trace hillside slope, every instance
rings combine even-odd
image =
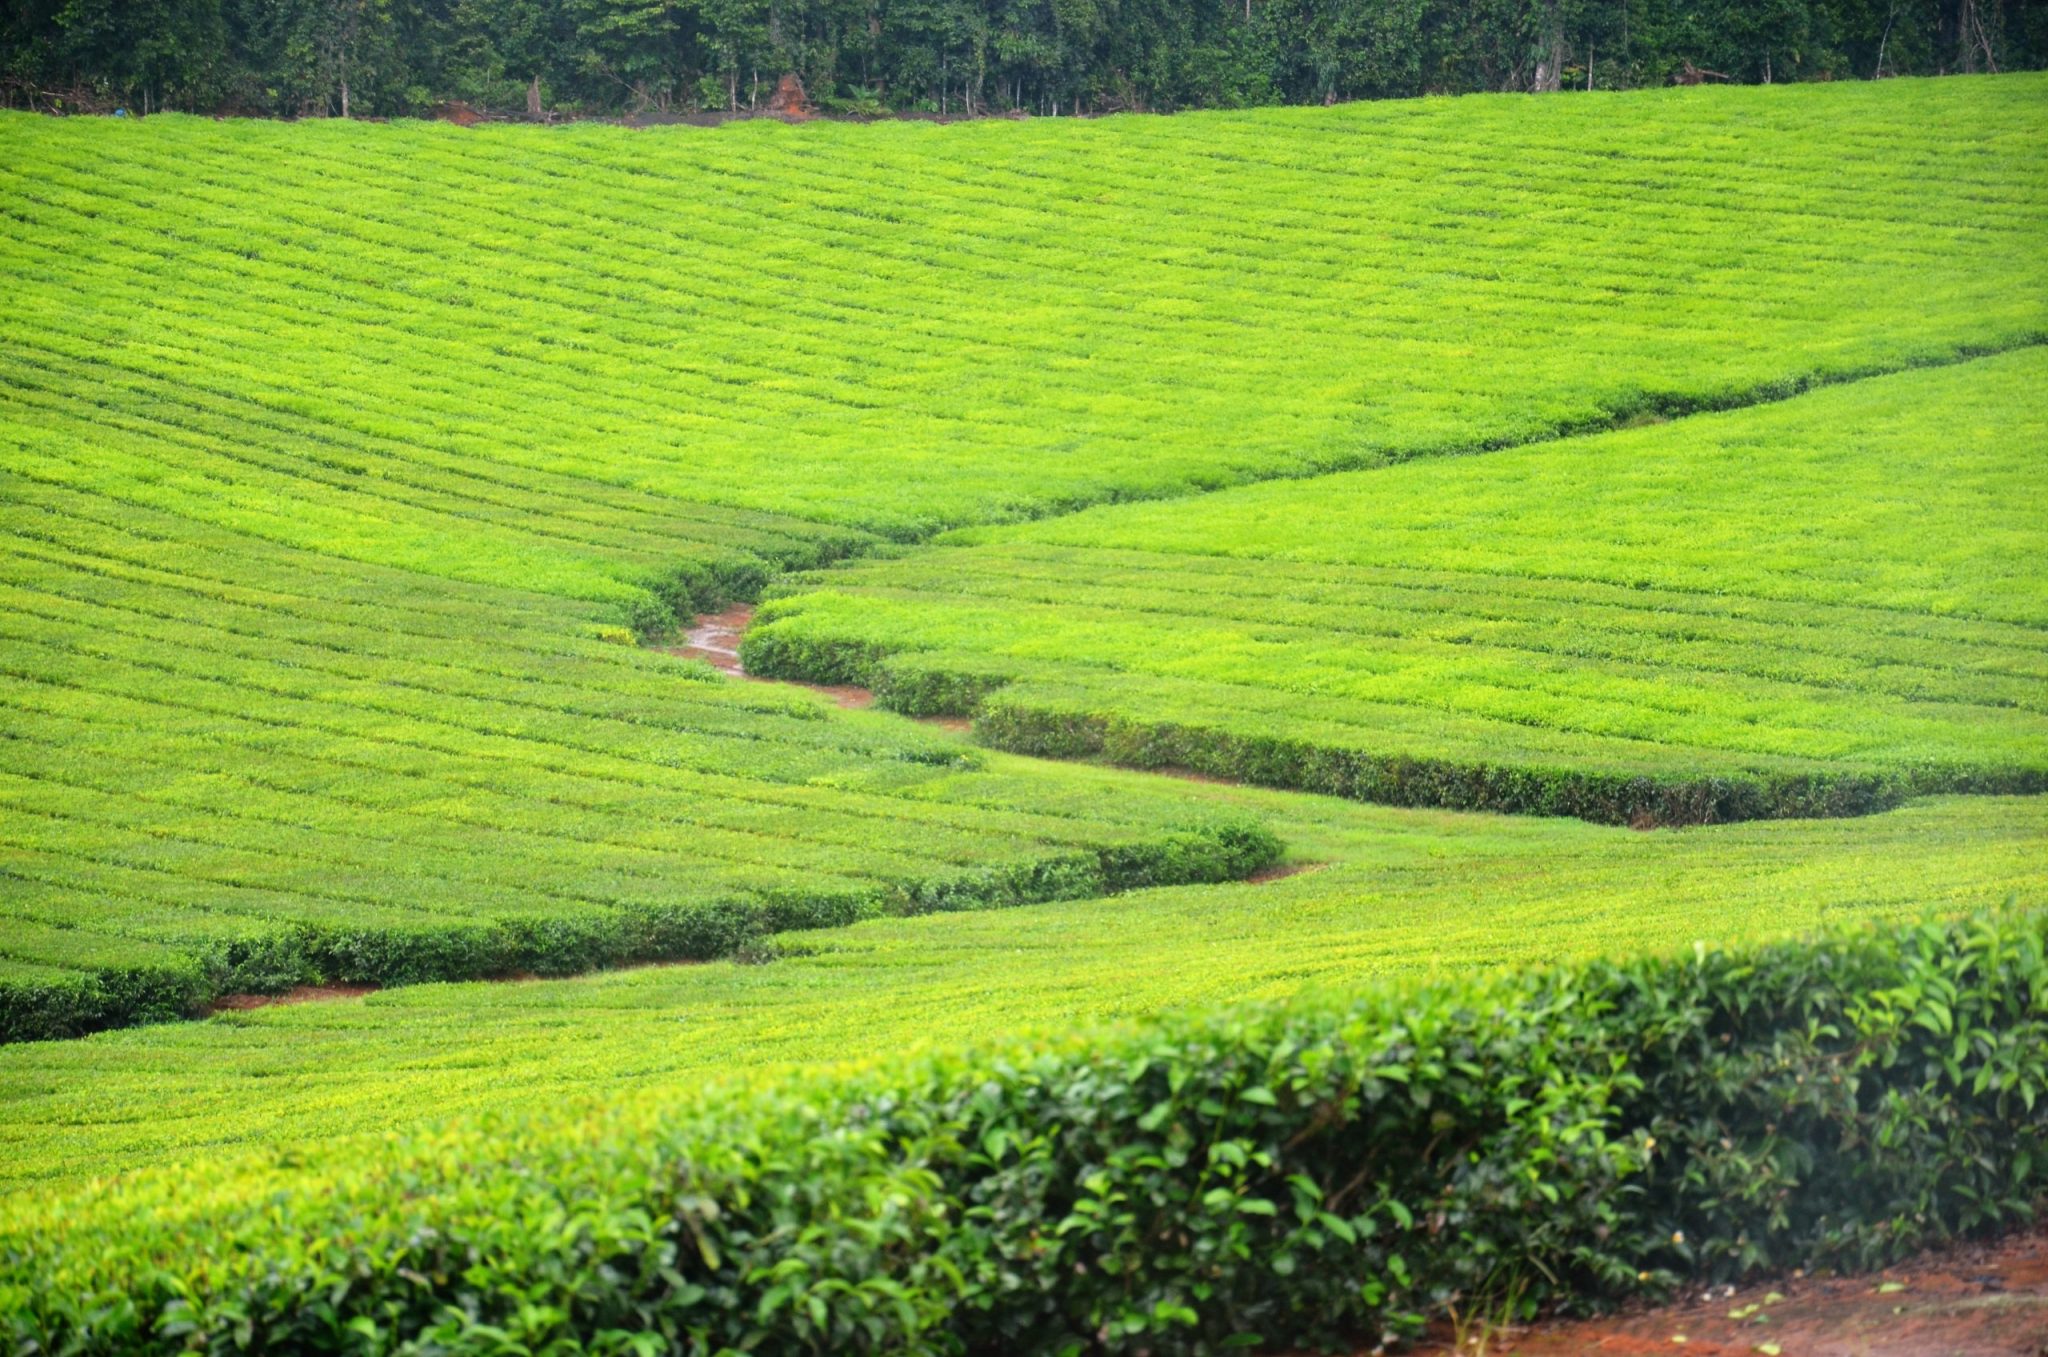
[[[2048,349],[1865,380],[1770,405],[1489,454],[1246,487],[1191,500],[1107,507],[1026,526],[966,531],[915,554],[787,580],[744,644],[755,672],[870,683],[903,711],[976,713],[983,740],[1029,753],[1091,755],[1392,802],[1570,814],[1611,822],[1680,822],[1871,810],[1923,791],[2036,791],[2048,786],[2048,514],[2041,493],[2048,415]]]
[[[471,579],[608,598],[611,557],[591,528],[543,527],[570,501],[620,524],[675,498],[831,520],[901,536],[1088,502],[1522,441],[1644,413],[1673,412],[2048,335],[2048,189],[2037,163],[2048,125],[2048,74],[1979,79],[1671,91],[1553,101],[1492,97],[1085,122],[618,128],[0,118],[0,269],[8,278],[0,385],[13,439],[55,445],[40,473],[310,548]],[[108,439],[149,441],[190,479],[78,458]]]
[[[1384,977],[1456,974],[1759,940],[1862,917],[1896,921],[2008,904],[2048,907],[2048,800],[1953,797],[1863,819],[1738,825],[1639,835],[1563,820],[1398,810],[1254,789],[1186,787],[1188,807],[1258,817],[1289,841],[1296,871],[1277,880],[1150,889],[1121,896],[863,922],[852,927],[779,934],[759,947],[773,963],[646,967],[572,979],[415,986],[349,999],[226,1012],[207,1022],[163,1025],[0,1049],[0,1192],[22,1192],[21,1206],[94,1177],[319,1147],[335,1157],[423,1119],[612,1103],[639,1093],[706,1102],[705,1081],[773,1082],[792,1072],[1070,1029],[1074,1024],[1350,988]],[[1077,769],[1073,789],[1098,806],[1145,799],[1143,774]],[[1018,778],[1010,794],[1032,796],[1032,782]]]

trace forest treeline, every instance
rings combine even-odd
[[[2048,5],[2041,0],[10,0],[0,21],[0,80],[15,107],[114,106],[299,116],[415,114],[455,100],[486,111],[541,115],[741,110],[763,106],[785,73],[799,75],[812,102],[829,112],[1060,113],[1306,103],[1430,93],[1636,87],[1691,80],[1788,81],[2030,68],[2048,65]]]

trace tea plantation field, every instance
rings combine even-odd
[[[964,531],[914,555],[790,581],[745,643],[755,672],[868,683],[900,710],[977,715],[983,740],[1025,752],[1101,756],[1386,801],[1575,814],[1606,821],[1677,822],[1875,809],[1925,790],[2039,791],[2048,783],[2048,498],[2040,494],[2048,435],[2048,350],[2036,348],[1942,368],[1875,378],[1775,404],[1489,454],[1248,487],[1185,501],[1108,507],[1021,527]]]
[[[0,117],[0,1346],[18,1354],[1359,1351],[1479,1298],[1583,1309],[1776,1267],[1866,1267],[2048,1207],[2048,125],[2048,77],[2025,75],[1053,121],[624,127]],[[758,601],[737,679],[674,648],[699,615]],[[255,999],[320,986],[372,991],[262,1008]]]
[[[2048,215],[2037,149],[2048,128],[2043,79],[2030,73],[1996,80],[1657,92],[1550,103],[1480,97],[1149,119],[651,130],[388,124],[0,119],[0,267],[8,276],[3,386],[16,439],[33,438],[42,476],[312,549],[489,583],[608,599],[638,558],[618,536],[670,498],[794,514],[899,535],[1089,503],[1513,442],[1636,416],[1680,411],[2048,336],[2039,246]],[[726,520],[670,506],[682,559]],[[151,471],[175,449],[178,477]]]
[[[1782,937],[1847,918],[1905,919],[2004,904],[2048,905],[2038,854],[2048,839],[2048,804],[2037,798],[1944,798],[1875,818],[1714,827],[1623,838],[1573,821],[1390,810],[1247,789],[1201,788],[1192,802],[1264,817],[1292,844],[1295,873],[1272,881],[1141,890],[1118,897],[900,919],[776,936],[760,948],[774,963],[637,968],[574,980],[407,986],[344,1002],[298,1004],[0,1050],[0,1184],[59,1183],[259,1146],[253,1161],[399,1125],[429,1104],[439,1113],[542,1109],[566,1101],[602,1106],[640,1087],[692,1084],[753,1068],[772,1081],[792,1069],[1045,1034],[1194,1005],[1272,999],[1364,981]],[[1078,775],[1105,802],[1145,795],[1140,776],[1103,770]]]
[[[622,961],[727,955],[762,930],[1237,874],[1262,866],[1276,848],[1259,826],[1211,823],[1158,795],[1080,811],[1055,766],[1029,770],[1046,796],[992,808],[979,756],[949,735],[883,716],[841,712],[813,694],[733,684],[704,664],[595,639],[580,609],[543,595],[446,581],[203,530],[185,520],[21,478],[1,513],[14,534],[3,587],[7,737],[1,744],[0,1038],[56,1036],[120,1022],[187,1015],[217,995],[319,982],[374,984],[526,972],[563,973]]]

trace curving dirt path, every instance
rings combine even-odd
[[[705,661],[731,676],[757,682],[784,682],[749,675],[743,668],[739,653],[740,642],[755,613],[755,605],[741,603],[732,606],[719,613],[700,615],[686,632],[681,646],[661,647],[666,653]],[[851,685],[820,685],[791,683],[787,686],[799,687],[828,696],[841,708],[860,709],[872,706],[876,699],[869,689]],[[964,729],[970,723],[960,722],[955,728]]]
[[[822,694],[844,709],[864,709],[875,705],[875,695],[868,689],[853,685],[820,685],[757,677],[746,672],[739,657],[740,642],[755,613],[755,605],[737,603],[721,612],[698,616],[680,646],[663,647],[666,653],[705,661],[731,676],[753,682],[784,684]],[[938,716],[904,718],[957,733],[971,732],[972,721],[966,718]]]
[[[1875,1275],[1852,1278],[1794,1278],[1742,1288],[1717,1288],[1672,1306],[1594,1321],[1548,1322],[1454,1350],[1447,1335],[1419,1351],[1439,1357],[1612,1357],[1674,1357],[2048,1357],[2048,1231],[2035,1231],[1991,1244],[1967,1245],[1928,1254]]]

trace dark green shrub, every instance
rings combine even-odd
[[[195,962],[181,965],[114,966],[90,972],[55,972],[47,978],[0,980],[0,1043],[70,1038],[113,1027],[174,1020],[198,1015],[211,995],[204,969]]]
[[[1285,736],[1254,734],[1010,701],[999,695],[981,704],[974,730],[991,747],[1048,758],[1092,758],[1136,768],[1179,767],[1250,784],[1302,790],[1388,805],[1567,816],[1604,824],[1691,825],[1761,819],[1864,815],[1896,807],[1916,793],[2028,794],[2048,789],[2048,780],[2035,770],[1924,772],[1916,776],[1856,772],[1734,776],[1664,777],[1529,765],[1507,765],[1381,754]]]
[[[960,871],[888,887],[770,891],[729,900],[623,907],[585,914],[517,915],[414,927],[301,924],[201,950],[185,967],[104,968],[0,984],[0,1042],[64,1038],[104,1028],[194,1016],[221,994],[282,992],[296,985],[322,983],[386,986],[526,975],[560,976],[642,961],[712,961],[747,951],[777,932],[844,926],[880,914],[992,908],[1103,895],[1137,888],[1240,879],[1278,860],[1283,846],[1272,832],[1253,822],[1226,820],[1165,831],[1148,841],[1059,853],[1040,859]]]
[[[638,1103],[595,1118],[507,1119],[394,1140],[361,1164],[341,1155],[301,1185],[266,1162],[205,1166],[101,1189],[56,1213],[8,1225],[0,1251],[0,1298],[19,1352],[295,1351],[1214,1352],[1248,1343],[1276,1350],[1410,1331],[1450,1299],[1518,1284],[1532,1303],[1574,1309],[1762,1267],[1865,1267],[1941,1239],[2029,1219],[2048,1185],[2048,915],[2037,911],[1902,928],[1868,928],[1743,952],[1614,962],[1158,1020],[1133,1030],[737,1088],[686,1105]]]

